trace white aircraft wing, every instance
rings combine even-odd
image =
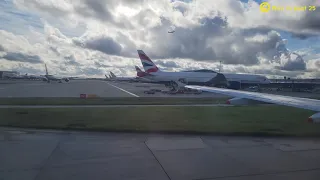
[[[197,86],[187,85],[186,88],[195,89],[204,91],[209,92],[223,94],[229,96],[246,99],[254,100],[262,102],[270,103],[287,106],[311,110],[315,111],[320,112],[320,100],[311,99],[286,96],[270,94],[253,92],[250,92],[235,90],[218,88],[201,86]]]

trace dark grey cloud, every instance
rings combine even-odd
[[[193,29],[178,27],[176,28],[176,32],[172,34],[167,34],[163,27],[170,27],[170,21],[164,18],[161,18],[163,26],[157,26],[151,30],[156,34],[155,38],[151,42],[153,45],[150,50],[146,50],[152,57],[157,58],[189,58],[197,60],[210,60],[215,59],[216,55],[213,49],[209,46],[208,41],[212,34],[216,34],[217,35],[222,34],[222,28],[214,23],[226,23],[220,17],[216,17],[212,19],[206,18],[202,20],[203,25],[199,27],[196,27]]]
[[[309,29],[307,30],[311,31],[320,33],[320,25],[319,21],[320,17],[320,6],[315,6],[316,10],[314,11],[306,11],[305,15],[298,21],[296,25],[297,27],[295,28],[299,28],[303,30]],[[301,34],[307,36],[313,34],[308,33],[310,34],[304,33],[306,34]],[[315,5],[315,2],[313,2],[312,5]],[[304,37],[303,35],[302,37]]]
[[[5,51],[4,47],[1,45],[0,46],[0,52]]]
[[[317,36],[315,35],[306,34],[298,33],[292,33],[292,37],[295,38],[302,39],[303,40],[313,37]]]
[[[37,55],[29,55],[18,52],[7,52],[6,54],[1,57],[1,58],[11,61],[25,62],[34,63],[41,63],[43,62],[41,58]]]
[[[87,40],[83,42],[82,42],[79,40],[74,39],[73,41],[75,45],[81,46],[86,48],[99,51],[106,54],[113,55],[120,55],[122,48],[120,44],[119,44],[111,38],[109,37],[98,37],[96,38]]]
[[[163,26],[169,26],[170,22],[166,19],[162,17],[162,26],[155,27],[152,31],[156,34],[152,41],[153,46],[150,48],[146,47],[145,52],[152,58],[164,59],[167,58],[189,58],[201,61],[217,61],[222,60],[224,64],[239,64],[254,65],[259,63],[258,55],[263,54],[268,59],[272,60],[277,53],[275,48],[277,43],[278,42],[282,41],[281,36],[274,31],[266,28],[239,29],[229,28],[227,18],[220,15],[210,18],[207,17],[200,20],[201,26],[195,27],[193,29],[187,28],[177,27],[175,33],[169,34],[163,31]],[[267,38],[262,41],[258,41],[247,42],[246,39],[261,35]],[[220,38],[220,42],[216,40]]]
[[[280,30],[284,30],[290,33],[292,33],[292,37],[297,38],[304,39],[319,35],[320,33],[320,25],[319,21],[320,17],[320,6],[316,6],[317,3],[316,0],[303,0],[305,1],[300,0],[302,5],[303,3],[308,9],[298,18],[289,18],[286,16],[274,16],[272,20],[270,23],[278,22],[275,24],[270,24],[269,27],[279,28]],[[309,6],[315,6],[316,11],[309,11]]]
[[[316,65],[317,68],[320,72],[320,61],[316,61],[315,65]]]
[[[83,0],[81,4],[77,6],[75,6],[75,12],[85,17],[92,17],[96,18],[100,20],[107,21],[113,21],[113,17],[109,10],[107,5],[108,3],[102,0]]]

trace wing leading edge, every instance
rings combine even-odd
[[[287,106],[311,110],[315,111],[320,112],[320,100],[311,99],[286,96],[270,94],[253,92],[250,92],[235,90],[218,88],[201,86],[197,86],[187,85],[186,88],[195,89],[209,92],[222,94],[225,95],[234,97],[247,99],[254,100],[262,102],[270,103]]]

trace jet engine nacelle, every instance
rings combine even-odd
[[[225,103],[232,105],[245,105],[260,104],[268,104],[260,101],[258,101],[253,100],[242,98],[236,98],[238,97],[230,99]]]
[[[308,118],[308,122],[316,123],[320,123],[320,112],[318,113],[317,113],[313,115]]]
[[[65,82],[69,82],[70,80],[67,78],[65,78]]]

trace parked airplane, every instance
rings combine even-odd
[[[9,75],[5,75],[5,78],[12,79],[21,79],[36,80],[40,80],[44,78],[42,76],[32,75],[28,75],[28,73],[27,73],[24,75],[15,74]]]
[[[254,85],[270,84],[270,80],[266,77],[261,75],[249,74],[243,74],[227,73],[223,73],[223,74],[226,78],[229,84],[228,88],[233,89],[239,89],[247,87]],[[211,73],[216,72],[211,70],[205,69],[199,69],[201,70],[197,70],[183,71],[184,72],[196,72]]]
[[[148,76],[148,73],[144,72],[137,66],[135,66],[135,67],[137,73],[137,77],[143,77]]]
[[[117,77],[114,73],[110,71],[110,79],[109,77],[110,80],[119,81],[125,81],[134,82],[138,81],[136,77]]]
[[[147,73],[143,71],[137,66],[135,66],[136,71],[137,73],[137,77],[136,77],[139,82],[150,83],[156,83],[158,84],[159,82],[153,80],[147,77],[151,77],[152,75]]]
[[[65,82],[69,82],[69,78],[65,77],[58,77],[53,75],[49,75],[46,64],[45,65],[46,75],[44,75],[46,81],[49,83],[52,81],[59,81],[57,82],[62,83],[63,79]]]
[[[186,85],[185,87],[187,88],[209,92],[223,94],[229,96],[236,97],[227,101],[227,104],[239,105],[254,104],[261,103],[261,102],[277,104],[287,106],[311,110],[316,111],[317,113],[309,117],[308,120],[309,122],[320,123],[320,100],[311,99],[286,96],[271,94],[252,92],[241,91],[228,89],[216,88],[212,87],[198,86]]]
[[[214,72],[165,72],[160,70],[151,60],[142,50],[137,50],[144,69],[148,76],[145,76],[145,78],[162,83],[167,84],[169,83],[178,81],[182,79],[188,84],[195,85],[217,86],[224,86],[228,83],[224,75],[220,73]]]

